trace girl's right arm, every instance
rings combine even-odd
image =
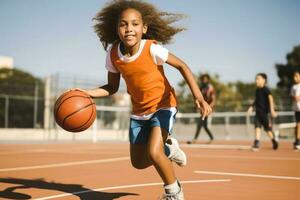
[[[78,88],[70,89],[73,90],[78,90],[82,91],[86,93],[90,96],[94,98],[103,97],[112,95],[117,92],[119,88],[120,78],[120,73],[116,73],[108,72],[108,82],[107,84],[102,86],[98,88],[86,90]]]

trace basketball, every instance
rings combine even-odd
[[[54,114],[56,123],[65,130],[72,132],[80,132],[85,130],[89,128],[94,121],[96,117],[96,107],[94,102],[90,96],[83,92],[78,90],[71,90],[61,95],[56,101],[54,108]]]

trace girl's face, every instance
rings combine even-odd
[[[209,79],[207,77],[203,77],[202,76],[201,83],[206,84],[208,84],[209,83]]]
[[[256,79],[255,83],[256,81],[256,86],[259,88],[263,88],[265,85],[266,81],[262,76],[258,75],[257,74]]]
[[[300,83],[300,73],[296,72],[295,71],[293,78],[295,83]]]
[[[126,47],[130,47],[129,48],[134,46],[141,41],[142,37],[147,31],[147,25],[143,24],[142,16],[140,12],[134,9],[129,8],[125,10],[121,13],[120,18],[118,24],[118,34],[120,39]]]

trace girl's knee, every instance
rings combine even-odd
[[[161,160],[162,156],[165,156],[164,151],[159,150],[161,149],[154,148],[150,148],[148,153],[149,155],[149,159],[150,157],[151,161],[156,162],[160,160]]]

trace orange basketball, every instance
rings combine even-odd
[[[59,126],[68,131],[73,132],[78,132],[83,131],[89,128],[94,121],[96,117],[96,107],[94,102],[90,96],[85,93],[81,91],[75,90],[71,90],[61,95],[56,101],[54,108],[54,114],[56,122]]]

